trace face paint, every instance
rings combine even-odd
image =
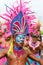
[[[14,49],[17,50],[21,50],[23,48],[16,46],[14,46]]]
[[[16,42],[19,43],[23,43],[24,41],[25,35],[21,34],[18,34],[16,37]]]

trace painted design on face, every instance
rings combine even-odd
[[[19,43],[23,43],[24,41],[25,35],[21,34],[18,34],[16,37],[16,42]]]

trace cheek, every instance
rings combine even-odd
[[[16,37],[16,42],[19,42],[20,41],[20,37]]]
[[[6,47],[10,48],[8,47],[10,47],[10,43],[6,43]]]
[[[4,37],[0,38],[0,41],[3,42],[4,38],[2,38]]]
[[[1,38],[4,42],[5,38],[5,37],[4,34]]]

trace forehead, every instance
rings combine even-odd
[[[37,39],[35,40],[39,39],[37,37],[33,37],[32,39]]]
[[[22,34],[18,34],[20,35],[17,35],[17,37],[24,37],[26,36]]]

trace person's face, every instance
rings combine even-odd
[[[37,38],[32,38],[33,43],[36,43],[37,42]]]
[[[26,41],[30,40],[29,39],[29,36],[26,36]]]
[[[6,37],[4,34],[0,34],[0,44],[7,45],[9,42],[10,44],[10,37]]]
[[[0,42],[4,37],[4,33],[0,32]]]
[[[25,36],[21,34],[20,34],[16,36],[16,42],[20,47],[23,46]]]

